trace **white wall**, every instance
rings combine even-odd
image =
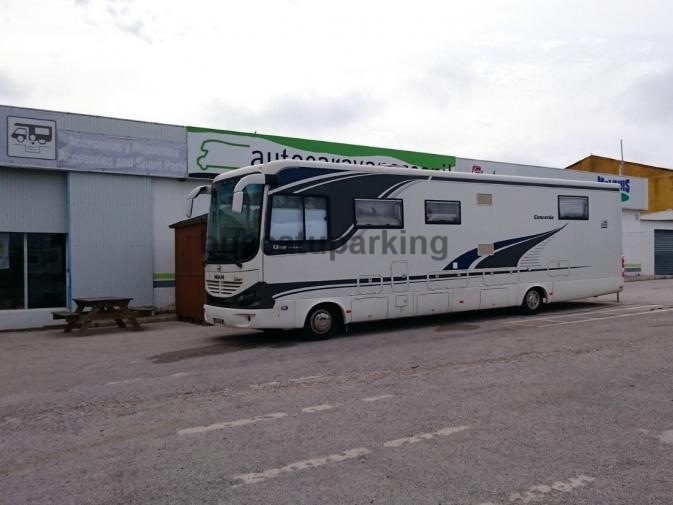
[[[624,253],[625,263],[639,263],[641,266],[641,275],[654,275],[654,230],[658,229],[669,230],[673,230],[673,221],[650,221],[646,220],[646,216],[637,211],[627,210],[623,210],[622,215],[623,249]]]
[[[52,316],[52,311],[67,310],[66,306],[59,308],[40,309],[20,310],[4,310],[0,312],[0,330],[13,330],[33,328],[40,328],[46,326],[64,324],[64,321],[54,320]]]
[[[187,196],[194,187],[208,183],[211,181],[197,180],[179,180],[160,178],[152,178],[152,219],[153,241],[154,275],[154,305],[159,310],[175,310],[175,290],[174,286],[175,260],[174,230],[168,227],[172,224],[187,219],[185,214]],[[206,194],[195,200],[192,216],[194,217],[208,212],[209,198]]]

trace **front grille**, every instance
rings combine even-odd
[[[241,286],[243,282],[241,281],[232,281],[210,280],[206,280],[206,288],[208,292],[214,295],[225,296],[229,296],[235,293]]]

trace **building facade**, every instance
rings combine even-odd
[[[591,173],[601,178],[614,176],[643,178],[648,184],[648,206],[639,212],[625,212],[623,221],[624,253],[627,260],[627,272],[660,275],[673,275],[673,170],[593,155],[591,155],[570,166],[569,169]]]
[[[398,150],[144,122],[5,106],[0,106],[0,330],[39,327],[52,323],[52,311],[72,308],[74,298],[105,296],[133,297],[132,305],[152,305],[161,311],[175,309],[175,255],[174,232],[169,226],[185,218],[186,197],[192,189],[225,170],[276,159],[327,160],[355,164],[388,164],[433,169],[451,169],[455,164],[455,157]],[[194,215],[208,212],[208,198],[196,200]]]
[[[227,170],[279,159],[330,161],[358,165],[389,165],[436,170],[451,170],[546,177],[614,181],[622,185],[624,248],[627,265],[637,265],[639,274],[667,272],[669,237],[673,245],[673,220],[664,210],[673,192],[672,172],[629,172],[616,177],[607,163],[600,174],[586,168],[586,160],[572,170],[475,160],[444,155],[221,130],[197,128],[5,106],[0,106],[0,330],[36,327],[52,324],[51,311],[69,309],[77,297],[116,296],[133,297],[132,305],[152,305],[162,312],[175,309],[175,253],[174,232],[169,226],[185,218],[186,196],[193,188]],[[197,199],[194,216],[208,211],[208,198]]]

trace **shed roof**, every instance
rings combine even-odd
[[[203,223],[207,222],[208,214],[204,214],[184,220],[169,225],[170,228],[179,228],[189,226],[195,224]]]

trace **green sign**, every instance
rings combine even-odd
[[[237,168],[279,160],[316,161],[361,165],[385,165],[434,170],[450,170],[455,167],[456,159],[452,156],[330,142],[314,140],[192,127],[188,127],[188,165],[190,177],[210,173],[214,174]]]

